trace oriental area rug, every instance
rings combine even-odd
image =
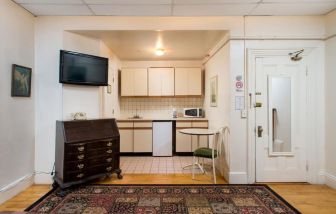
[[[266,185],[110,185],[92,184],[64,190],[58,189],[53,189],[48,193],[24,211],[31,213],[102,213],[116,213],[120,214],[129,213],[145,214],[166,213],[183,213],[196,214],[229,213],[257,214],[280,213],[286,214],[301,213],[298,211]]]

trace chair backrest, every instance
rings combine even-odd
[[[230,148],[229,139],[230,131],[229,127],[225,126],[227,127],[221,127],[213,137],[212,151],[213,155],[216,149],[217,155],[218,156],[222,154],[222,149],[223,147],[225,158],[225,160],[229,166],[230,156],[229,158],[230,152]]]

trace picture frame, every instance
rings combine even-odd
[[[218,77],[217,75],[212,77],[211,76],[210,83],[210,106],[213,107],[217,107],[218,101]]]
[[[31,83],[32,69],[28,67],[21,66],[16,64],[13,64],[12,67],[12,71],[11,90],[11,96],[14,97],[30,97],[31,95]]]

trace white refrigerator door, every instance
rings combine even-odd
[[[172,156],[172,145],[173,141],[172,136],[172,122],[153,122],[153,156]]]

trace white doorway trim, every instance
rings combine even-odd
[[[318,93],[318,82],[316,77],[324,71],[323,65],[321,70],[318,69],[321,68],[319,61],[322,56],[319,55],[319,51],[314,48],[307,48],[303,47],[305,50],[302,55],[305,59],[307,63],[307,126],[305,133],[307,137],[306,148],[308,183],[323,183],[323,173],[319,164],[319,160],[321,160],[323,153],[321,151],[324,147],[324,143],[319,140],[324,139],[324,135],[321,134],[319,128],[319,119],[316,115],[316,112],[321,109],[317,106],[322,103],[318,103],[318,98],[321,94]],[[274,49],[270,50],[262,49],[247,49],[247,74],[248,87],[247,100],[248,122],[247,126],[248,134],[248,148],[247,179],[249,183],[255,183],[256,179],[256,154],[255,147],[256,149],[255,128],[255,109],[253,105],[255,101],[255,92],[256,58],[262,57],[279,56],[288,56],[288,53],[299,50],[296,48],[294,49]],[[323,82],[320,86],[324,87]]]

